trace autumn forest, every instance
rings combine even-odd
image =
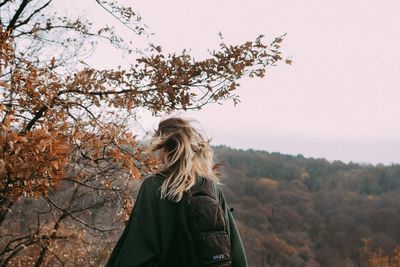
[[[128,220],[142,179],[157,170],[160,162],[156,155],[149,152],[132,125],[140,127],[139,110],[145,110],[156,116],[176,111],[197,111],[211,104],[240,103],[240,96],[235,93],[241,79],[268,78],[268,71],[280,64],[292,65],[292,60],[280,51],[287,33],[271,37],[260,35],[252,40],[237,44],[226,43],[220,33],[220,43],[204,58],[196,59],[187,48],[179,52],[165,52],[161,44],[150,42],[151,30],[134,8],[112,0],[92,0],[93,5],[114,21],[112,25],[92,21],[81,15],[61,14],[54,0],[2,0],[0,4],[0,266],[103,266]],[[240,150],[223,146],[215,146],[215,162],[223,183],[221,188],[231,206],[243,239],[250,266],[354,266],[359,267],[400,266],[400,166],[364,165],[272,153],[266,151]],[[98,68],[85,61],[101,43],[132,59],[130,65],[113,68]],[[122,28],[130,33],[126,36],[118,30]],[[132,36],[142,41],[133,43]]]
[[[399,266],[400,240],[400,230],[398,226],[400,210],[400,166],[346,164],[340,161],[329,162],[323,158],[318,159],[252,150],[239,150],[223,146],[218,146],[214,148],[216,162],[221,163],[220,170],[222,183],[221,188],[231,207],[242,237],[250,266],[358,266],[362,267]],[[122,230],[127,217],[122,213],[111,216],[122,207],[118,199],[101,197],[91,190],[69,188],[67,182],[62,190],[51,192],[48,198],[57,203],[71,203],[71,211],[60,218],[60,226],[49,245],[49,249],[52,253],[46,255],[45,262],[58,266],[60,260],[67,265],[96,266],[104,264]],[[13,236],[27,237],[30,232],[52,233],[52,216],[59,213],[45,202],[30,197],[22,199],[9,216],[8,223],[2,226],[4,230]],[[12,266],[33,266],[39,254],[38,246],[29,246],[10,260]],[[133,181],[130,185],[124,184],[127,193],[134,197],[138,191],[141,181]]]
[[[324,159],[305,158],[301,155],[294,156],[251,150],[238,150],[222,146],[215,148],[218,159],[224,161],[225,183],[222,187],[234,210],[234,214],[240,223],[240,227],[251,266],[400,266],[400,229],[398,225],[400,212],[400,165],[362,165],[354,163],[346,164],[340,161],[329,162]]]

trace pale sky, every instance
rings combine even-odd
[[[270,0],[248,1],[226,0],[204,0],[200,1],[180,0],[157,1],[147,0],[132,1],[124,0],[136,9],[154,34],[149,40],[164,47],[166,51],[179,51],[189,47],[196,58],[205,58],[208,49],[218,49],[218,32],[222,32],[226,43],[239,44],[263,34],[272,41],[275,36],[288,33],[282,44],[284,55],[291,56],[294,62],[291,66],[283,64],[268,69],[266,77],[240,80],[241,88],[237,91],[242,101],[235,108],[231,101],[218,105],[209,105],[200,111],[184,113],[199,121],[214,145],[222,144],[237,148],[250,148],[295,155],[302,154],[306,157],[323,157],[329,160],[336,160],[373,163],[400,163],[400,17],[400,0],[333,0],[329,1],[313,0]],[[130,60],[101,51],[88,60],[94,64],[106,67],[125,63]],[[77,9],[83,10],[85,15],[102,14],[101,22],[111,19],[87,1],[68,1],[68,7],[74,2]],[[147,131],[154,128],[160,119],[151,117],[148,113],[143,113],[142,122]]]

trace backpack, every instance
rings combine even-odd
[[[231,248],[230,237],[227,230],[227,224],[225,220],[224,212],[215,194],[213,182],[209,179],[202,177],[202,182],[192,187],[189,191],[184,194],[179,206],[180,226],[182,227],[183,241],[186,247],[188,261],[184,266],[203,267],[207,266],[224,267],[231,267]]]

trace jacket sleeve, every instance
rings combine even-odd
[[[227,223],[228,231],[231,241],[231,249],[232,267],[248,267],[245,251],[241,240],[240,235],[230,208],[226,202],[224,195],[216,186],[219,200],[223,209],[225,213],[225,219]]]
[[[115,246],[109,259],[105,267],[159,267],[157,256],[156,247],[153,245],[155,240],[151,240],[152,237],[148,237],[149,227],[153,226],[146,221],[145,221],[151,210],[148,210],[151,205],[147,191],[143,182],[138,194],[133,211],[125,228],[120,238]]]

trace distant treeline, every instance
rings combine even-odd
[[[301,155],[293,156],[254,150],[238,150],[223,146],[214,147],[216,161],[222,162],[223,183],[221,187],[234,211],[246,250],[250,266],[367,266],[369,257],[378,251],[382,254],[390,255],[400,243],[400,165],[394,164],[389,166],[351,163],[347,164],[340,161],[330,162],[324,159],[305,158]]]

